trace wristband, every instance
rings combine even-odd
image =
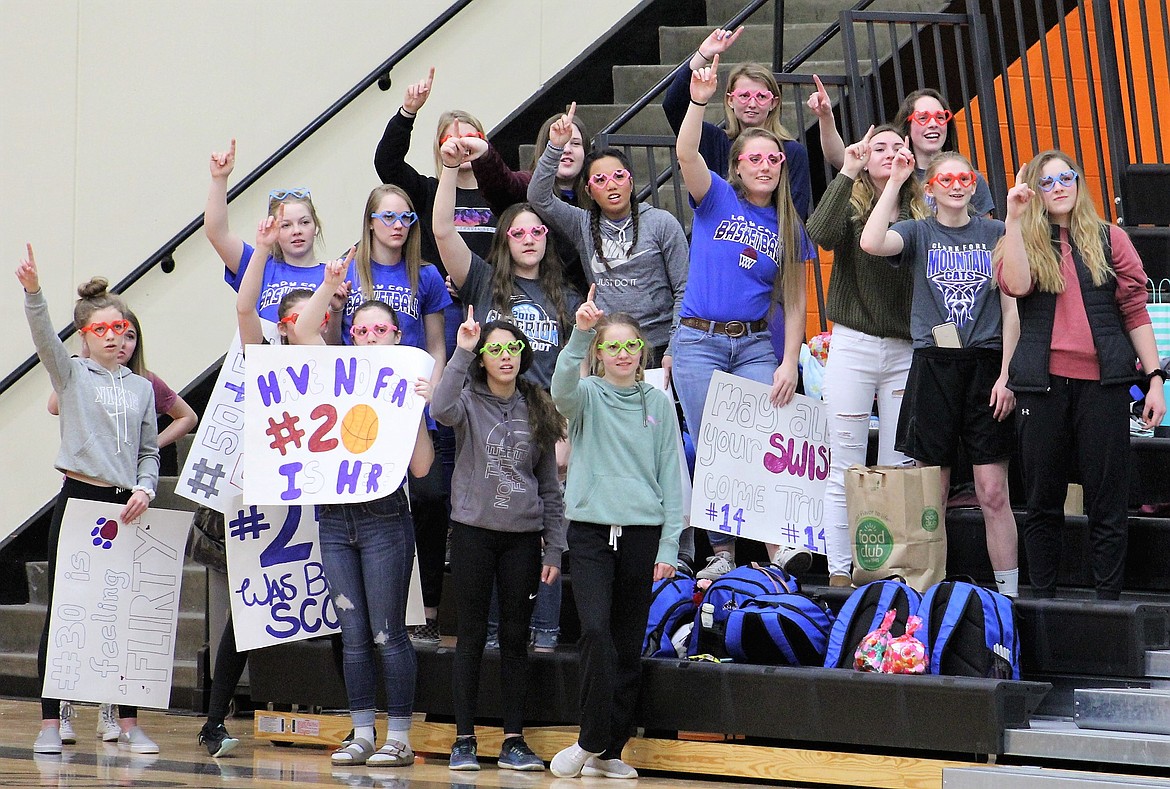
[[[461,165],[448,165],[444,163],[442,165],[444,169],[459,169]]]
[[[706,107],[708,104],[708,102],[699,102],[695,101],[693,98],[689,100],[691,104],[702,107]]]
[[[1154,377],[1161,378],[1163,382],[1168,380],[1167,372],[1162,368],[1157,368],[1146,375],[1146,379],[1147,383],[1152,383]]]
[[[141,485],[135,485],[131,490],[131,492],[141,492],[145,493],[150,501],[154,500],[156,496],[156,492],[153,490]]]
[[[695,52],[708,63],[713,63],[713,58],[707,56],[701,52],[698,48]]]
[[[416,113],[411,113],[410,111],[406,110],[404,106],[400,108],[400,112],[405,118],[409,119],[413,119],[416,117]]]

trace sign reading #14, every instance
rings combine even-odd
[[[247,504],[316,504],[370,501],[388,495],[402,484],[414,446],[425,401],[413,391],[416,380],[430,377],[434,358],[418,348],[397,346],[248,346],[246,356],[244,500]]]
[[[693,437],[697,453],[691,509],[691,525],[781,545],[799,545],[818,553],[826,552],[822,502],[830,463],[825,403],[797,394],[784,408],[774,408],[769,401],[769,386],[715,371],[708,390],[699,435]]]

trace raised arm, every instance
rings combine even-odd
[[[540,215],[558,231],[573,238],[579,249],[583,251],[583,239],[579,239],[582,220],[589,214],[585,210],[567,203],[554,194],[555,178],[561,155],[573,132],[573,123],[576,107],[574,102],[567,113],[551,125],[549,132],[549,142],[539,159],[528,187],[527,200],[536,208]]]
[[[832,181],[806,225],[806,229],[810,238],[824,249],[834,249],[840,244],[851,243],[850,199],[855,181],[868,162],[870,154],[869,142],[872,136],[872,125],[865,137],[844,150],[844,159],[837,177]]]
[[[1022,168],[1017,174],[1015,185],[1007,192],[1007,212],[1005,222],[1005,234],[998,244],[995,253],[1001,263],[997,279],[1004,291],[1010,296],[1025,296],[1034,288],[1034,280],[1025,248],[1020,223],[1024,211],[1027,205],[1035,196],[1034,192],[1024,180]]]
[[[428,179],[406,163],[416,114],[421,109],[429,95],[434,77],[434,70],[432,66],[427,78],[408,86],[401,109],[392,116],[376,149],[374,160],[375,169],[382,183],[396,185],[404,189],[415,199],[415,195],[426,195]]]
[[[712,64],[692,72],[690,83],[690,101],[678,134],[676,150],[681,172],[688,192],[696,204],[700,203],[711,187],[711,172],[699,150],[702,132],[703,116],[706,105],[716,91],[719,56],[715,55]]]
[[[283,204],[278,210],[278,217],[269,216],[260,222],[257,229],[256,244],[237,293],[236,311],[241,345],[258,344],[265,342],[257,305],[263,285],[264,272],[270,251],[277,242],[279,231],[279,222],[283,215]]]
[[[460,163],[473,157],[473,151],[478,151],[480,156],[487,148],[487,143],[482,139],[471,137],[465,138],[453,137],[445,142],[439,151],[443,166],[433,204],[433,233],[443,264],[456,287],[461,287],[466,280],[471,264],[471,251],[456,228],[454,222],[457,183]]]
[[[513,171],[504,160],[495,146],[488,142],[484,154],[472,160],[472,170],[479,188],[480,193],[494,214],[498,216],[513,204],[525,201],[528,187],[532,174],[528,171]]]
[[[745,28],[741,25],[737,30],[715,29],[699,46],[686,65],[676,71],[673,79],[663,97],[662,106],[672,130],[677,136],[685,116],[690,96],[689,90],[690,72],[712,64],[714,58],[725,53],[738,38]]]
[[[845,145],[843,139],[836,126],[831,100],[818,75],[814,74],[813,78],[817,89],[811,94],[807,102],[807,107],[817,116],[820,143],[825,160],[837,170],[841,170],[845,161]]]
[[[551,382],[551,394],[558,410],[571,422],[579,413],[581,408],[581,394],[582,362],[591,351],[597,335],[594,327],[605,313],[594,303],[596,284],[591,284],[587,299],[581,304],[576,313],[576,322],[569,341],[558,356]]]
[[[907,139],[906,146],[898,151],[893,161],[891,173],[886,187],[873,208],[860,237],[860,247],[867,253],[877,256],[893,256],[902,253],[904,242],[901,236],[889,228],[889,219],[898,203],[901,187],[912,175],[916,164]]]
[[[445,425],[453,427],[466,421],[466,408],[461,397],[470,367],[474,360],[474,350],[480,336],[481,328],[479,324],[474,318],[474,307],[468,304],[468,317],[459,327],[456,339],[457,348],[449,363],[448,368],[435,388],[431,403],[431,414],[434,419]]]
[[[350,268],[356,251],[356,247],[351,247],[344,259],[333,260],[326,263],[322,282],[301,309],[298,321],[288,326],[288,337],[293,345],[323,345],[327,344],[320,330],[328,312],[332,300]]]
[[[71,357],[54,328],[48,313],[48,306],[41,288],[35,257],[31,244],[26,244],[27,256],[16,270],[16,276],[25,292],[25,311],[38,357],[45,366],[54,390],[60,392],[67,386],[72,374]]]
[[[232,138],[227,152],[213,152],[210,157],[210,168],[211,180],[204,215],[204,230],[205,234],[227,269],[237,274],[244,246],[243,240],[237,235],[231,232],[228,221],[227,188],[228,179],[234,168],[236,152],[236,140]]]

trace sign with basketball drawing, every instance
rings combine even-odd
[[[191,513],[151,508],[133,523],[120,522],[122,505],[70,498],[63,519],[59,538],[43,692],[44,697],[103,703],[119,703],[162,709],[169,708],[185,544],[192,519]]]
[[[400,346],[248,346],[245,364],[244,476],[244,503],[299,505],[371,501],[389,494],[402,484],[415,443],[425,401],[414,390],[416,380],[430,377],[434,359],[419,348]]]

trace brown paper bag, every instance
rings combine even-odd
[[[938,467],[867,467],[856,465],[846,470],[845,481],[846,499],[853,555],[853,582],[857,586],[894,575],[901,576],[912,588],[922,591],[945,578],[946,542]]]

